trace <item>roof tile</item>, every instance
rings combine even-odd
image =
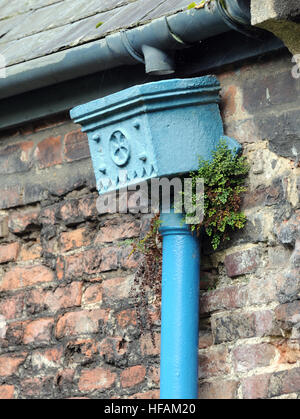
[[[8,66],[10,66],[54,53],[60,50],[67,49],[104,37],[110,33],[139,25],[156,18],[174,13],[187,7],[191,0],[63,0],[0,0],[0,54],[4,55]],[[104,22],[99,28],[95,28],[98,22]]]

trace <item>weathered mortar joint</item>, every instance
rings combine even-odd
[[[290,51],[291,53],[295,55],[300,53],[300,26],[299,24],[300,8],[298,0],[292,0],[287,2],[283,2],[280,0],[266,0],[262,2],[259,0],[251,0],[251,24],[271,32],[276,36],[281,39]]]
[[[0,219],[0,238],[4,238],[8,236],[9,231],[8,230],[8,218],[7,216]]]

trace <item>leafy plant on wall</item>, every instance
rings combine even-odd
[[[192,180],[195,185],[197,179],[200,178],[204,180],[204,218],[202,224],[194,225],[191,226],[192,231],[199,233],[203,229],[210,238],[213,249],[216,251],[223,241],[230,240],[230,233],[245,226],[246,220],[245,214],[241,211],[242,193],[246,192],[245,181],[249,171],[249,166],[245,157],[239,155],[229,149],[225,141],[221,140],[219,144],[212,154],[212,159],[208,161],[199,158],[199,171],[191,173]],[[193,200],[196,203],[196,196],[194,193]]]
[[[249,167],[246,158],[230,150],[225,141],[221,140],[212,154],[211,160],[199,159],[199,167],[197,171],[190,174],[194,187],[198,178],[204,179],[204,218],[201,224],[191,225],[191,230],[198,234],[203,231],[207,234],[214,250],[218,249],[222,243],[230,239],[231,233],[244,227],[246,222],[246,215],[241,211],[242,195],[246,190],[245,183],[249,171]],[[162,238],[159,232],[160,220],[159,213],[152,220],[148,234],[141,240],[134,244],[132,253],[137,252],[142,253],[144,257],[142,262],[135,275],[135,297],[137,316],[141,330],[143,330],[143,316],[152,335],[152,340],[154,345],[154,336],[151,324],[151,319],[147,309],[148,303],[145,289],[150,288],[155,296],[155,306],[159,311],[161,300],[162,247]],[[195,192],[192,198],[194,205],[198,200]]]

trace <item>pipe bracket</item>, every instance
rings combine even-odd
[[[172,37],[177,43],[186,47],[190,47],[194,44],[193,43],[189,43],[183,40],[177,33],[173,32],[170,25],[167,17],[165,17],[166,24],[168,29],[169,33]]]
[[[127,33],[125,30],[121,30],[123,31],[120,31],[120,37],[123,45],[129,55],[137,61],[141,63],[145,64],[145,61],[143,55],[138,52],[131,44],[128,38]]]
[[[216,4],[218,10],[224,21],[230,28],[243,34],[248,37],[255,38],[260,38],[264,31],[258,29],[251,26],[250,22],[248,23],[244,17],[236,15],[230,12],[226,6],[227,3],[222,0],[217,0]]]

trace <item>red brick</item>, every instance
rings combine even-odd
[[[251,208],[256,207],[263,206],[266,197],[267,191],[267,187],[263,185],[259,185],[253,190],[248,190],[243,199],[243,208]]]
[[[266,270],[266,275],[255,275],[250,278],[247,288],[248,292],[248,305],[254,305],[267,304],[273,302],[277,300],[278,289],[279,283],[280,285],[280,280],[276,278],[273,274],[269,274]]]
[[[58,320],[56,328],[56,334],[57,340],[67,336],[71,336],[85,334],[91,334],[99,332],[99,322],[107,323],[108,317],[108,311],[99,309],[95,310],[87,311],[80,311],[68,313],[64,315]]]
[[[78,282],[74,282],[66,287],[60,287],[55,290],[54,293],[50,292],[46,294],[45,302],[46,306],[48,306],[50,311],[54,312],[66,308],[70,308],[76,306],[80,306],[82,297],[82,283]]]
[[[62,150],[61,137],[60,136],[56,137],[51,137],[44,140],[39,143],[36,148],[34,154],[35,160],[36,158],[37,165],[40,169],[47,168],[52,166],[57,165],[62,163]]]
[[[27,302],[28,311],[33,314],[37,312],[46,311],[56,312],[63,309],[79,306],[81,305],[82,289],[82,283],[78,282],[74,282],[64,287],[59,287],[52,291],[45,291],[43,292],[39,289],[34,290],[30,293],[28,297]]]
[[[117,375],[109,370],[104,368],[95,368],[97,369],[86,370],[82,372],[80,378],[78,386],[81,392],[85,392],[97,390],[103,390],[111,388],[115,382]]]
[[[31,363],[33,367],[34,368],[39,370],[43,372],[48,368],[53,368],[57,369],[62,363],[63,359],[63,347],[61,346],[43,350],[34,351],[31,356]]]
[[[285,374],[283,376],[282,381],[282,385],[281,394],[287,394],[291,393],[298,392],[300,391],[300,368],[295,368],[291,370],[290,370]]]
[[[246,209],[263,206],[268,205],[273,205],[280,202],[283,193],[282,184],[278,182],[273,181],[273,182],[270,186],[262,185],[258,185],[255,189],[247,191],[247,192],[244,196],[242,205],[242,209]]]
[[[15,357],[4,355],[6,356],[0,356],[0,377],[7,377],[12,375],[16,373],[20,365],[24,362],[26,358],[26,354],[22,354],[19,356],[13,356]]]
[[[58,210],[58,206],[56,205],[52,205],[52,206],[44,208],[41,209],[40,215],[40,219],[43,225],[53,225],[55,224],[56,216],[56,211]]]
[[[65,259],[63,257],[59,256],[56,261],[56,275],[58,280],[61,281],[64,279],[65,267]]]
[[[218,381],[209,383],[201,383],[199,390],[199,399],[215,399],[213,400],[222,399],[234,399],[236,398],[238,383],[232,380],[227,381],[219,380]]]
[[[11,345],[19,345],[23,344],[23,338],[26,325],[30,322],[26,321],[17,321],[19,322],[15,322],[9,323],[6,331],[5,338],[6,340],[3,341],[4,344]]]
[[[230,372],[230,368],[228,364],[228,352],[227,348],[221,346],[209,352],[205,353],[201,353],[199,356],[199,378],[201,379],[213,377],[213,376],[226,375]]]
[[[123,269],[137,269],[139,266],[141,262],[143,257],[142,254],[136,252],[132,254],[132,250],[131,246],[126,246],[128,247],[120,248],[119,252],[120,264]]]
[[[0,174],[3,175],[24,172],[29,170],[31,166],[31,156],[34,143],[30,141],[26,141],[26,142],[10,145],[0,150]]]
[[[273,345],[266,343],[260,343],[262,344],[244,345],[239,346],[233,350],[233,361],[234,367],[236,372],[244,372],[249,371],[256,368],[269,366],[274,361],[276,354],[276,350]]]
[[[45,318],[41,319],[35,320],[26,325],[23,340],[24,344],[39,343],[49,343],[51,340],[52,329],[54,324],[54,319],[50,318]]]
[[[222,102],[221,111],[224,119],[228,118],[233,117],[236,111],[237,106],[236,101],[236,96],[238,91],[236,85],[230,85],[228,86],[223,88],[221,94],[222,98]]]
[[[0,283],[0,291],[8,291],[28,287],[42,283],[46,283],[54,281],[54,275],[52,271],[44,266],[40,265],[30,267],[14,267],[4,275],[2,280]]]
[[[121,337],[106,337],[100,344],[100,355],[102,356],[106,363],[109,363],[114,364],[120,359],[124,357],[124,356],[127,352],[127,342]]]
[[[148,374],[149,380],[153,382],[153,383],[158,385],[160,381],[160,369],[159,367],[155,367],[151,366],[149,369]]]
[[[111,221],[107,221],[105,225],[101,227],[95,241],[97,243],[103,243],[114,242],[121,239],[129,239],[135,237],[139,237],[140,232],[140,228],[136,221],[126,222],[122,222],[122,220],[115,220]]]
[[[282,323],[282,325],[294,324],[299,323],[300,319],[300,301],[298,300],[297,300],[291,303],[288,303],[277,306],[275,310],[275,314],[276,320]]]
[[[199,336],[199,343],[198,345],[199,349],[205,349],[213,345],[213,337],[211,331],[201,331],[200,329]]]
[[[152,400],[158,399],[160,398],[159,394],[159,390],[150,390],[150,391],[142,393],[137,393],[127,398],[130,399],[154,399]]]
[[[40,394],[41,390],[41,378],[30,378],[23,380],[21,386],[22,384],[22,395],[30,396],[36,396]]]
[[[79,213],[83,215],[85,219],[94,219],[98,217],[98,212],[96,206],[97,196],[91,196],[83,198],[82,197],[79,201],[78,206]]]
[[[53,384],[54,378],[52,374],[51,376],[41,377],[37,377],[25,379],[21,381],[21,392],[22,396],[27,398],[32,397],[38,398],[41,399],[45,398],[45,394],[49,397],[48,395],[52,393],[53,389]]]
[[[159,355],[160,353],[160,334],[155,332],[154,337],[155,345],[154,347],[152,340],[151,335],[152,334],[148,333],[141,336],[140,341],[141,348],[141,352],[143,356]]]
[[[64,268],[64,274],[66,279],[81,278],[86,274],[95,274],[101,272],[100,266],[102,258],[100,250],[90,249],[90,250],[78,253],[70,256],[66,256],[64,259],[65,263]]]
[[[130,326],[136,326],[137,324],[137,320],[136,313],[135,309],[127,309],[129,310],[124,310],[118,313],[116,317],[119,326],[124,329],[129,327]]]
[[[134,366],[124,370],[121,374],[120,380],[121,384],[121,386],[125,388],[128,387],[133,387],[138,384],[139,384],[145,380],[146,372],[146,368],[143,366]]]
[[[255,319],[253,314],[246,312],[239,313],[232,311],[234,312],[229,312],[215,315],[212,319],[211,322],[212,331],[214,336],[214,343],[217,344],[238,340],[238,339],[256,337]]]
[[[65,145],[64,146],[64,153],[66,161],[73,161],[82,159],[86,158],[90,158],[90,154],[87,134],[83,133],[80,128],[79,130],[73,131],[67,134],[66,135],[64,141]]]
[[[19,212],[13,212],[10,217],[8,225],[9,229],[12,233],[19,234],[29,231],[36,228],[40,226],[39,218],[40,210],[29,210],[31,211]]]
[[[108,271],[117,269],[118,265],[118,254],[116,248],[110,247],[112,248],[95,249],[91,249],[78,253],[74,255],[65,257],[65,277],[68,279],[75,278],[77,279],[83,276],[88,275],[95,274]]]
[[[234,277],[250,273],[255,271],[258,265],[259,259],[257,249],[251,249],[240,252],[233,253],[225,257],[225,266],[228,277]]]
[[[93,304],[102,302],[102,284],[95,284],[90,286],[85,290],[85,291],[83,295],[83,302],[86,304]]]
[[[83,222],[88,219],[94,219],[98,217],[98,212],[96,207],[96,203],[97,197],[92,196],[88,196],[80,199],[73,199],[65,202],[60,208],[59,213],[59,217],[63,220],[66,225],[72,225]]]
[[[200,313],[205,314],[211,313],[215,311],[222,310],[227,310],[239,308],[243,307],[245,305],[247,298],[247,291],[245,287],[228,287],[212,291],[209,292],[202,296],[200,302]]]
[[[92,242],[90,240],[87,236],[87,231],[84,227],[79,229],[68,232],[62,233],[60,239],[60,244],[62,252],[65,252],[88,245]]]
[[[109,247],[101,249],[101,256],[102,260],[101,261],[100,270],[101,272],[105,272],[113,270],[116,270],[118,267],[118,249],[114,247]]]
[[[103,297],[107,303],[112,302],[110,303],[118,302],[121,300],[128,299],[130,295],[131,288],[133,284],[133,280],[132,276],[123,278],[119,277],[115,278],[106,280],[104,280],[102,285],[103,289]]]
[[[21,250],[20,255],[19,257],[21,261],[30,261],[35,260],[41,258],[42,254],[42,248],[40,244],[36,244],[32,245],[24,245]]]
[[[62,390],[66,390],[67,387],[72,385],[74,381],[75,371],[71,369],[60,370],[56,375],[55,380],[56,385]]]
[[[5,245],[0,245],[0,264],[15,261],[17,259],[20,247],[20,245],[18,242],[14,242],[16,243],[13,243]]]
[[[13,385],[0,385],[0,400],[3,400],[14,399],[14,392],[15,390]]]
[[[68,362],[68,365],[73,364],[76,366],[79,364],[85,365],[95,360],[99,359],[99,344],[96,340],[90,339],[77,339],[68,342],[67,347],[65,353],[65,357]]]
[[[263,374],[261,375],[248,377],[242,380],[242,386],[243,398],[246,399],[264,399],[268,397],[268,391],[271,374]]]
[[[16,319],[22,316],[24,308],[24,293],[20,293],[13,296],[5,298],[0,299],[0,314],[7,320],[11,320]]]
[[[274,312],[270,310],[260,310],[262,311],[257,311],[253,312],[253,316],[255,325],[256,335],[260,337],[267,336],[274,334]]]

